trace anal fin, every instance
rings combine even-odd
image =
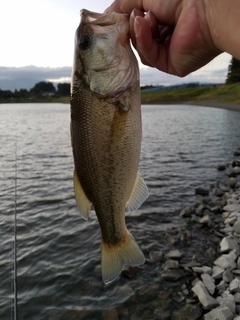
[[[132,192],[128,201],[126,204],[126,210],[129,211],[134,211],[138,209],[141,205],[148,197],[149,195],[148,188],[145,183],[142,177],[141,177],[138,172],[137,176]]]
[[[74,188],[76,200],[76,203],[81,216],[84,220],[88,220],[91,206],[92,204],[87,197],[82,187],[77,174],[76,170],[74,170]]]

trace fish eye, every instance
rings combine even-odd
[[[81,35],[79,46],[81,50],[87,50],[91,45],[91,38],[89,36],[85,35],[83,35],[82,37]]]

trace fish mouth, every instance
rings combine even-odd
[[[86,23],[101,26],[110,26],[115,24],[120,21],[119,20],[119,19],[121,15],[121,20],[125,20],[125,21],[129,19],[129,15],[127,14],[120,14],[113,12],[109,14],[92,12],[86,9],[82,9],[80,13],[81,15],[81,21],[84,23]]]
[[[118,39],[122,45],[123,47],[126,43],[126,39],[128,41],[130,36],[129,35],[130,28],[129,19],[129,14],[112,12],[108,14],[104,13],[100,13],[92,12],[88,10],[82,8],[81,13],[81,22],[80,24],[87,26],[88,26],[97,34],[101,34],[101,37],[104,37],[104,34],[111,34],[111,30],[110,29],[108,33],[106,28],[113,28],[117,31],[119,36]]]

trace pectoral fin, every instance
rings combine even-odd
[[[80,183],[76,170],[74,170],[74,188],[76,200],[76,203],[81,216],[84,220],[88,220],[91,206],[92,205],[88,198],[87,197]]]
[[[134,211],[138,209],[141,205],[147,198],[149,195],[148,188],[145,183],[141,176],[138,173],[136,180],[130,197],[126,205],[126,210],[129,211]]]

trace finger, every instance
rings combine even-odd
[[[144,11],[143,8],[143,2],[144,0],[123,0],[115,0],[111,5],[111,6],[106,9],[105,12],[106,13],[114,12],[125,13],[129,13],[129,14],[136,8],[142,10],[140,11]]]
[[[140,10],[136,9],[134,9],[131,14],[130,17],[130,37],[133,45],[135,48],[136,44],[135,34],[134,27],[134,21],[137,16],[144,17],[144,13]]]
[[[134,21],[137,16],[144,17],[144,13],[140,10],[136,9],[134,9],[131,14],[130,17],[130,36],[132,43],[136,50],[137,50],[136,45],[136,41],[134,27]],[[138,53],[139,56],[143,64],[148,65],[150,65],[147,62],[141,54],[142,53]]]
[[[156,38],[158,35],[158,22],[154,15],[151,11],[148,11],[145,16],[145,18],[148,22],[152,32],[153,37]]]
[[[134,21],[134,27],[136,43],[136,48],[140,56],[143,63],[156,68],[164,72],[168,72],[167,57],[167,51],[165,46],[161,44],[155,39],[154,39],[152,35],[152,31],[148,22],[144,18],[137,16]]]
[[[174,29],[171,27],[166,26],[162,26],[160,27],[159,28],[159,35],[157,41],[158,39],[158,42],[163,44],[172,36]]]
[[[154,37],[158,37],[159,35],[158,28],[158,24],[156,19],[154,15],[149,11],[144,15],[144,14],[141,10],[135,9],[134,9],[131,14],[130,17],[130,35],[132,42],[133,46],[136,47],[136,41],[134,27],[134,21],[137,16],[142,17],[144,17],[149,24],[150,28],[152,32],[152,36]],[[141,57],[143,63],[145,64],[147,62],[145,62],[143,57]]]
[[[164,43],[166,39],[167,38],[172,35],[173,29],[172,27],[159,25],[157,20],[153,13],[150,11],[148,11],[144,17],[148,22],[152,32],[152,37],[158,41],[160,43]]]
[[[146,60],[142,54],[138,52],[139,58],[140,56],[141,63],[149,67],[155,67],[153,65]]]
[[[153,11],[154,9],[154,14],[159,23],[165,25],[175,25],[176,22],[181,11],[182,1],[180,0],[157,0],[159,1],[153,0],[115,0],[105,11],[105,13],[116,12],[122,13],[126,13],[130,14],[134,9],[138,9],[144,12]]]

